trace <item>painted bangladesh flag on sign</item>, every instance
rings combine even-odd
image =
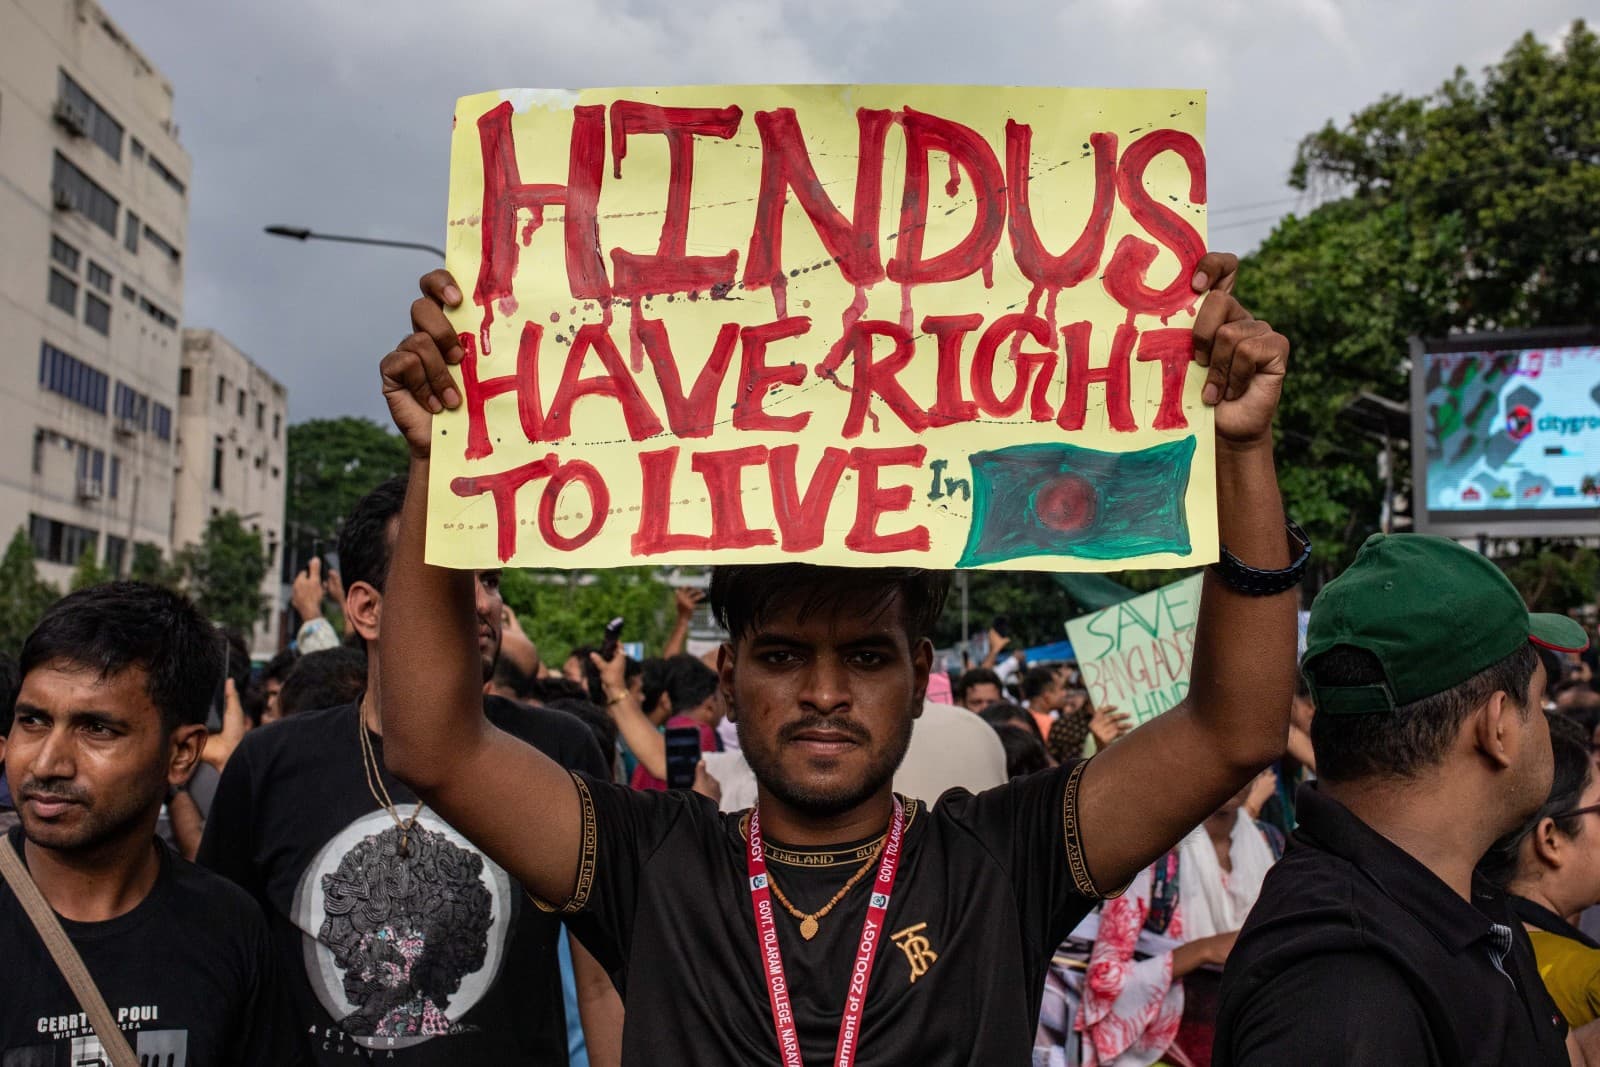
[[[1097,560],[1131,559],[1154,553],[1191,554],[1191,543],[1185,501],[1196,443],[1191,437],[1130,452],[1112,452],[1066,444],[1039,443],[977,453],[971,457],[974,499],[972,522],[959,567],[977,567],[1032,556],[1063,556]]]

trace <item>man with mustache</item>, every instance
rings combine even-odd
[[[32,879],[57,916],[140,1061],[178,1062],[193,1067],[297,1063],[265,922],[254,902],[234,885],[182,859],[154,835],[158,815],[169,790],[183,787],[198,765],[207,734],[205,721],[224,668],[221,638],[186,598],[154,586],[119,581],[75,593],[54,604],[22,646],[20,688],[10,728],[0,747],[20,820],[0,844],[21,854]],[[104,1051],[81,1006],[8,884],[0,886],[0,1062],[7,1064],[100,1063]]]
[[[711,802],[687,793],[637,793],[571,774],[481,719],[475,658],[463,634],[471,609],[471,576],[423,562],[432,413],[461,403],[451,371],[462,352],[440,305],[460,303],[461,293],[447,272],[430,273],[412,310],[413,332],[381,365],[390,413],[411,448],[410,484],[391,567],[379,689],[389,767],[535,893],[571,916],[568,922],[625,989],[625,1064],[994,1064],[1028,1062],[1050,954],[1099,898],[1124,886],[1282,751],[1293,682],[1296,577],[1310,546],[1284,519],[1273,469],[1271,424],[1286,368],[1289,344],[1231,297],[1237,259],[1213,254],[1201,261],[1192,286],[1206,295],[1194,322],[1195,345],[1210,370],[1203,401],[1214,408],[1221,538],[1234,562],[1207,575],[1190,692],[1185,702],[1095,757],[973,795],[952,790],[933,808],[895,796],[891,783],[926,693],[933,653],[927,634],[943,608],[948,575],[904,568],[854,569],[792,565],[716,567],[708,600],[729,635],[718,662],[723,697],[759,786],[753,811],[722,816]]]
[[[437,812],[383,770],[386,739],[375,707],[377,679],[392,667],[377,638],[396,618],[386,596],[386,578],[406,485],[392,478],[361,499],[344,521],[338,545],[345,587],[344,615],[368,646],[366,695],[342,706],[304,711],[247,736],[226,766],[198,858],[264,901],[294,1010],[294,1028],[317,1064],[338,1064],[379,1058],[402,1067],[455,1067],[462,1064],[546,1065],[567,1063],[568,1040],[558,960],[559,920],[535,908],[515,880],[479,853]],[[608,766],[583,722],[567,714],[480,695],[499,657],[503,619],[498,570],[474,573],[471,612],[459,621],[480,692],[475,713],[561,766],[604,776]],[[621,1008],[603,970],[582,952],[575,954],[578,996],[593,1064],[614,1063]]]

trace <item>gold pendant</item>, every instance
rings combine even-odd
[[[812,916],[803,917],[799,927],[800,933],[803,939],[808,941],[814,938],[818,932],[819,926],[816,918]]]

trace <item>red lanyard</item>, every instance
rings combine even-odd
[[[855,1061],[868,981],[883,927],[900,856],[904,819],[903,805],[896,796],[890,826],[885,841],[850,980],[833,1063],[837,1067],[852,1067]],[[798,1035],[779,946],[758,814],[755,810],[750,817],[747,863],[759,944],[777,1038],[784,1067],[803,1067]]]

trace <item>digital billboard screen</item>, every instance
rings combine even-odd
[[[1553,337],[1528,334],[1480,335],[1413,344],[1412,397],[1414,475],[1418,525],[1423,531],[1458,536],[1600,536],[1600,334],[1587,332]]]

